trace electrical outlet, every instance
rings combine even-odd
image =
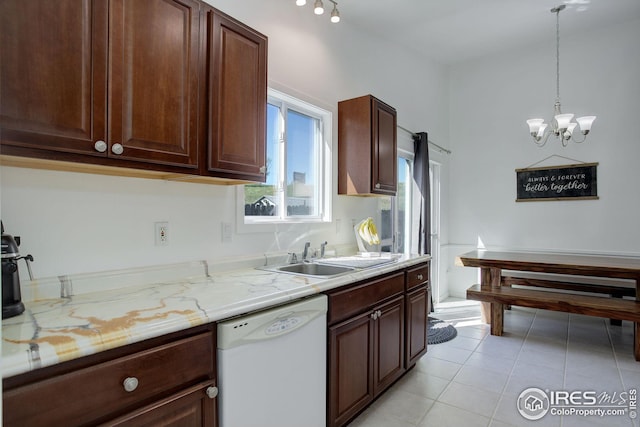
[[[165,221],[163,222],[155,222],[155,246],[164,246],[168,245],[168,241],[169,223]]]

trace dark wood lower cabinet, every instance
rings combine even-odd
[[[427,335],[428,323],[429,301],[429,291],[428,286],[423,286],[408,293],[406,297],[406,316],[407,322],[406,326],[407,330],[406,335],[406,366],[409,367],[413,366],[421,356],[427,352]]]
[[[217,398],[216,379],[216,352],[215,323],[99,353],[4,379],[3,388],[3,422],[5,427],[74,426],[200,426],[215,427]]]
[[[158,426],[169,427],[208,427],[215,426],[216,413],[214,400],[207,394],[207,390],[215,386],[215,381],[209,381],[187,389],[121,417],[100,425],[100,427],[154,427]]]
[[[327,427],[341,427],[355,417],[411,368],[427,350],[427,322],[429,295],[428,289],[428,262],[406,270],[327,292],[329,299],[328,324],[328,370]]]
[[[370,311],[329,328],[329,379],[329,411],[328,418],[330,426],[342,425],[368,404],[373,398],[373,380],[372,376],[373,356],[373,324]]]
[[[404,296],[400,296],[374,310],[375,314],[374,327],[374,332],[375,336],[374,343],[374,395],[377,395],[389,386],[405,372],[404,359],[404,343],[405,307]]]
[[[374,308],[360,315],[329,328],[330,380],[330,425],[342,425],[370,403],[378,395],[404,373],[404,296],[400,295],[389,302]]]

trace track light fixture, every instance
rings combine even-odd
[[[314,4],[314,13],[317,15],[322,15],[324,12],[324,8],[322,0],[316,0]]]
[[[333,9],[331,13],[331,17],[330,19],[332,23],[336,23],[340,22],[340,16],[339,12],[337,8],[337,3],[331,0],[333,4]]]
[[[333,23],[338,23],[341,19],[339,11],[337,7],[337,2],[333,0],[328,0],[333,4],[333,8],[330,15],[330,21]],[[314,7],[314,12],[316,15],[320,15],[324,14],[324,5],[322,0],[315,0],[313,5]],[[296,0],[296,6],[305,6],[307,2],[306,0]]]

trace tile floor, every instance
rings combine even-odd
[[[603,417],[570,415],[564,416],[547,414],[537,421],[529,421],[521,416],[517,408],[517,396],[526,388],[535,387],[543,390],[607,392],[611,395],[635,388],[640,390],[640,363],[634,360],[632,351],[633,337],[632,323],[624,321],[622,326],[610,326],[608,320],[594,317],[515,307],[505,313],[503,337],[490,336],[488,325],[481,324],[479,304],[468,301],[448,301],[437,309],[433,316],[454,324],[458,331],[458,336],[450,342],[430,346],[428,352],[415,367],[349,425],[349,427],[462,427],[553,426],[557,427],[590,426],[639,426],[638,419],[632,420],[628,415]]]

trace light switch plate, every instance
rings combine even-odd
[[[222,242],[231,242],[232,240],[232,233],[233,231],[232,224],[228,222],[222,222],[221,226]]]

